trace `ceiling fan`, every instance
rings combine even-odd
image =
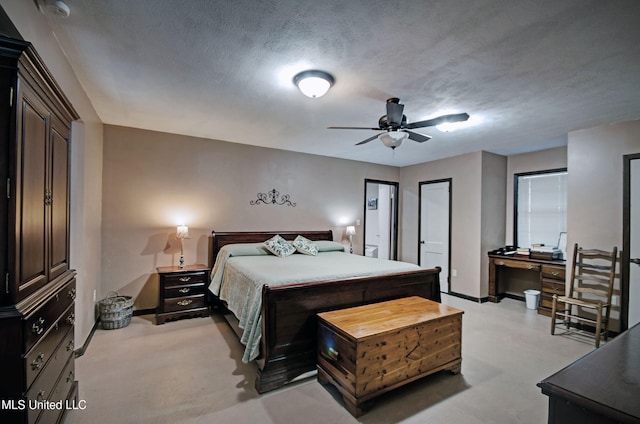
[[[370,137],[356,144],[361,145],[378,138],[388,147],[394,149],[402,144],[403,141],[407,138],[420,143],[430,140],[430,136],[423,135],[409,130],[419,128],[435,126],[446,123],[461,122],[468,120],[469,116],[467,113],[453,114],[444,115],[434,118],[417,122],[407,123],[406,115],[403,114],[404,105],[400,103],[400,98],[389,98],[386,103],[386,108],[387,114],[381,117],[378,122],[379,126],[377,128],[365,127],[354,127],[332,126],[327,128],[332,129],[354,129],[365,130],[386,131]]]

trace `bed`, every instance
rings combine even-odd
[[[212,232],[209,241],[209,265],[212,270],[212,283],[209,288],[213,304],[223,311],[225,317],[245,345],[243,361],[255,360],[258,366],[255,387],[260,394],[280,387],[316,369],[317,313],[391,299],[416,295],[440,302],[439,274],[441,268],[425,269],[409,264],[398,263],[400,268],[380,274],[348,275],[337,269],[347,265],[331,266],[332,276],[325,278],[324,274],[311,277],[307,275],[299,281],[286,276],[282,282],[277,279],[286,274],[282,267],[295,263],[299,270],[306,269],[306,265],[316,260],[297,254],[282,259],[272,255],[238,253],[238,257],[228,252],[258,249],[257,245],[276,235],[290,241],[300,235],[326,248],[330,263],[337,258],[337,249],[332,248],[333,235],[331,230],[323,231],[233,232]],[[252,305],[245,310],[238,307],[242,302],[229,297],[229,288],[225,279],[236,281],[230,275],[244,272],[242,266],[254,268],[255,272],[266,270],[270,275],[257,277],[269,281],[249,288],[235,290],[247,294],[246,303]],[[381,261],[341,252],[341,256],[360,260]],[[266,260],[274,261],[277,272],[270,272]],[[325,251],[316,256],[324,260]],[[253,297],[257,297],[257,305],[253,305]]]

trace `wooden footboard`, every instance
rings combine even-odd
[[[262,393],[281,387],[307,372],[316,370],[317,313],[386,300],[412,296],[418,296],[440,302],[439,268],[376,276],[357,277],[346,279],[294,284],[274,287],[264,286],[262,296],[262,328],[261,353],[258,359],[258,373],[255,383],[256,391]],[[211,233],[209,254],[209,264],[213,266],[219,249],[226,244],[237,243],[254,243],[264,241],[276,234],[280,234],[286,239],[291,240],[299,234],[313,240],[333,240],[332,231],[241,232]]]
[[[316,369],[317,313],[381,301],[411,296],[418,296],[440,302],[439,278],[440,268],[380,276],[364,277],[273,287],[264,286],[263,291],[262,316],[262,358],[255,385],[258,392],[263,393],[285,385],[300,375]]]

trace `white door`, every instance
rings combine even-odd
[[[640,159],[631,159],[630,164],[630,211],[629,215],[630,219],[630,247],[629,251],[630,255],[629,276],[629,304],[628,309],[629,313],[628,324],[629,328],[640,322],[640,219],[637,218],[640,216]]]
[[[437,266],[442,268],[440,276],[440,287],[442,292],[449,293],[449,272],[450,200],[450,181],[420,183],[420,237],[419,242],[420,255],[419,260],[422,267],[431,268]]]

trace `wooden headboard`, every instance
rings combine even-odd
[[[209,241],[209,267],[212,267],[219,251],[224,245],[238,243],[261,243],[278,234],[287,240],[293,240],[298,234],[311,240],[326,240],[333,241],[333,237],[332,230],[326,230],[324,231],[269,231],[247,232],[220,232],[212,231]]]

